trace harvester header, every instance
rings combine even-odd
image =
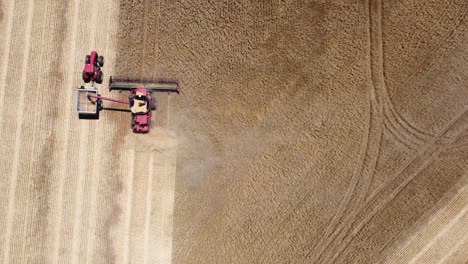
[[[134,79],[115,77],[111,76],[109,80],[109,91],[116,90],[123,90],[130,91],[137,88],[144,88],[149,91],[154,92],[173,92],[180,93],[180,87],[179,82],[174,80],[154,79]]]

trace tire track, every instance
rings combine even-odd
[[[96,235],[95,237],[96,229],[96,219],[98,214],[97,209],[97,198],[98,186],[100,186],[101,172],[102,171],[101,164],[94,162],[92,166],[92,177],[91,186],[90,209],[91,213],[89,214],[88,219],[87,246],[85,250],[86,254],[85,257],[87,263],[95,263],[93,256],[94,249],[95,245]],[[101,121],[94,126],[95,129],[93,133],[94,137],[93,147],[94,145],[93,154],[93,160],[96,161],[104,154],[102,151],[102,142],[104,142],[101,131],[105,130]],[[107,56],[109,53],[109,46],[112,45],[111,36],[112,30],[107,30],[106,32],[106,36],[104,52],[104,56],[108,58]],[[106,24],[105,28],[109,29],[110,27],[113,12],[109,11],[106,14]],[[108,72],[112,72],[112,67],[109,63],[105,65]],[[105,6],[101,6],[97,9],[102,10]],[[97,50],[102,51],[99,47]]]
[[[122,259],[121,263],[129,263],[129,246],[130,236],[131,216],[133,192],[134,169],[135,155],[135,150],[131,148],[126,152],[128,153],[127,162],[128,166],[127,181],[127,198],[125,212],[126,216],[125,223],[125,227],[123,243],[123,250]]]
[[[438,261],[437,264],[439,264],[446,263],[448,259],[452,257],[453,255],[459,251],[461,247],[465,246],[468,241],[468,233],[465,233],[461,239],[445,254],[443,258]],[[466,261],[466,258],[463,258],[463,255],[462,257],[458,259],[461,261]],[[457,263],[453,261],[449,263]],[[465,256],[466,254],[467,250],[466,252],[465,250]]]
[[[83,210],[84,203],[83,199],[88,163],[86,157],[88,152],[87,145],[87,140],[89,137],[89,122],[80,123],[79,155],[78,164],[78,182],[76,187],[75,206],[73,230],[71,254],[71,264],[79,264],[81,253],[80,246],[81,248],[81,241]],[[90,27],[90,38],[88,50],[93,50],[95,47],[95,43],[96,27],[93,25],[96,25],[98,8],[92,8],[91,18],[88,22]]]
[[[128,173],[126,187],[125,231],[124,231],[122,263],[165,263],[170,262],[172,249],[172,220],[173,214],[176,164],[175,139],[167,129],[153,128],[150,134],[140,135],[131,133],[125,137],[125,159],[128,164]],[[170,113],[170,104],[167,109]]]
[[[374,58],[374,62],[372,64],[374,70],[372,71],[374,77],[380,80],[373,83],[379,83],[382,85],[377,85],[375,89],[381,88],[381,93],[385,93],[384,84],[383,65],[383,61],[379,60],[375,61],[375,58],[383,59],[382,55],[381,25],[380,23],[381,19],[381,1],[369,1],[369,19],[371,51],[371,59]],[[357,214],[356,215],[353,210],[342,223],[344,224],[340,228],[336,228],[334,232],[330,236],[330,242],[325,244],[324,248],[314,260],[315,261],[321,260],[326,248],[330,247],[332,241],[337,241],[342,239],[341,237],[349,235],[346,232],[351,228],[351,224],[356,218]],[[366,194],[366,197],[370,196],[358,210],[360,211],[372,202],[372,198],[379,192],[375,192],[369,195]],[[378,190],[382,190],[386,186],[388,186],[398,178],[398,176],[388,184],[383,186]],[[429,148],[430,144],[425,147],[425,149]],[[377,54],[377,56],[373,56],[372,54]],[[439,137],[435,137],[434,141]],[[365,192],[369,193],[369,189]],[[333,252],[333,250],[329,251],[326,252]]]
[[[80,237],[81,223],[82,211],[83,189],[85,178],[87,164],[86,156],[88,152],[84,143],[88,137],[89,123],[85,122],[80,125],[79,135],[80,133],[79,141],[80,143],[78,161],[78,169],[77,173],[78,175],[76,191],[75,197],[75,208],[73,216],[72,239],[71,258],[71,264],[78,264],[80,252],[79,253]]]
[[[382,17],[382,5],[380,0],[375,3],[374,11],[373,21],[369,26],[376,25],[370,30],[376,33],[372,34],[371,45],[374,46],[377,57],[382,59],[377,63],[379,64],[378,71],[379,71],[378,76],[381,80],[381,84],[383,104],[383,112],[388,130],[395,138],[411,150],[415,150],[421,145],[429,139],[432,135],[418,129],[413,125],[406,121],[394,108],[392,101],[388,94],[388,90],[386,86],[386,80],[384,71],[385,65],[385,55],[383,50]],[[373,11],[372,6],[370,6],[370,11]]]
[[[15,1],[13,0],[8,1],[8,9],[6,13],[8,17],[6,24],[6,30],[5,28],[6,35],[3,36],[5,41],[4,46],[2,58],[2,70],[0,80],[0,127],[3,127],[4,115],[5,96],[6,86],[6,80],[8,71],[8,67],[10,60],[10,54],[9,54],[11,47],[11,39],[13,24],[14,17]],[[3,129],[0,129],[0,138],[2,137],[2,133]]]
[[[150,257],[149,254],[150,228],[152,209],[153,176],[154,174],[154,156],[152,151],[150,154],[148,176],[147,183],[146,206],[145,218],[144,233],[144,247],[143,251],[144,257],[143,263],[145,264],[148,263]]]
[[[154,247],[154,251],[149,260],[149,263],[172,263],[172,240],[173,220],[174,200],[176,165],[176,160],[175,143],[174,139],[167,139],[169,145],[167,149],[162,148],[153,151],[156,163],[155,173],[156,181],[155,188],[153,192],[154,210],[152,214],[151,234],[154,234],[154,238],[149,241],[150,245]],[[167,137],[167,135],[162,136]]]
[[[467,232],[466,227],[468,223],[468,218],[465,211],[465,215],[457,215],[457,217],[463,217],[457,222],[453,222],[449,223],[454,225],[448,230],[443,230],[447,233],[442,233],[438,238],[437,236],[437,241],[432,241],[438,243],[431,248],[428,248],[424,255],[418,256],[418,258],[410,261],[409,263],[427,263],[434,262],[442,257],[448,255],[449,257],[452,250],[457,251],[466,241],[468,232]],[[422,249],[426,251],[426,248]]]
[[[17,226],[23,225],[21,244],[21,250],[18,252],[12,252],[13,256],[19,256],[19,263],[25,263],[29,262],[30,258],[39,255],[28,256],[27,247],[32,236],[35,232],[31,230],[37,222],[41,222],[34,213],[35,210],[39,211],[38,205],[33,203],[40,199],[34,199],[35,195],[35,189],[39,185],[35,183],[35,177],[34,169],[39,164],[46,168],[48,164],[42,164],[36,161],[36,157],[41,157],[45,156],[38,144],[41,139],[42,135],[38,135],[35,131],[42,131],[37,128],[46,121],[41,120],[42,111],[35,111],[32,115],[32,133],[23,135],[23,138],[30,138],[29,145],[31,150],[19,153],[29,153],[29,158],[26,158],[24,154],[21,157],[24,162],[29,159],[27,168],[27,172],[23,172],[22,175],[27,178],[26,183],[22,185],[26,190],[25,206],[21,206],[17,205],[17,214],[24,216],[23,220]],[[44,100],[41,95],[47,92],[41,87],[48,87],[48,85],[44,85],[44,78],[37,78],[37,86],[29,92],[29,98],[33,98],[33,105],[38,109],[43,109],[44,104]],[[48,25],[52,16],[47,16],[43,9],[51,8],[49,0],[45,0],[45,3],[34,10],[32,16],[34,19],[34,12],[41,14],[41,20],[42,25]],[[44,76],[44,72],[48,72],[50,67],[43,61],[45,50],[40,48],[38,59],[40,67],[37,72],[36,76]],[[34,42],[38,42],[37,46],[41,47],[46,45],[46,34],[50,33],[48,27],[42,27],[39,40]],[[28,60],[28,65],[34,69],[34,60]],[[30,83],[29,87],[30,89],[35,80],[32,78],[28,78]],[[23,165],[19,167],[18,172],[21,176],[21,167],[27,167]],[[26,116],[26,121],[31,122],[30,116]],[[34,51],[34,44],[30,48]],[[30,56],[35,58],[34,52]],[[28,104],[27,97],[24,103]],[[31,37],[34,39],[34,32]],[[41,27],[36,24],[35,27]],[[43,196],[47,197],[47,193]],[[44,176],[39,174],[39,177]],[[35,31],[31,29],[32,33]],[[33,234],[27,234],[29,232]]]
[[[60,135],[64,135],[61,141],[63,145],[59,155],[60,159],[59,164],[61,164],[58,174],[63,176],[59,178],[56,202],[57,208],[54,209],[57,215],[57,222],[54,228],[54,233],[52,256],[52,264],[57,264],[59,260],[60,242],[60,234],[62,225],[63,213],[63,197],[65,181],[65,177],[68,166],[68,157],[67,153],[69,153],[70,119],[71,115],[70,111],[65,111],[64,124],[63,133],[59,133]],[[76,54],[76,43],[78,28],[78,16],[80,5],[80,0],[75,0],[74,3],[72,24],[70,32],[71,36],[70,45],[70,55],[68,61],[68,69],[74,69],[74,66]],[[66,90],[65,103],[66,107],[72,107],[72,89],[74,80],[73,75],[69,74],[65,83],[68,89]]]
[[[140,78],[142,74],[141,69],[146,58],[141,58],[142,52],[142,48],[143,34],[142,30],[146,30],[143,26],[143,18],[142,9],[144,9],[144,0],[138,0],[134,1],[120,1],[119,9],[122,11],[119,15],[119,31],[124,32],[117,36],[118,40],[117,61],[116,68],[117,72],[116,75],[122,75],[129,78]],[[127,11],[131,9],[131,13]]]
[[[129,249],[129,263],[143,263],[145,255],[143,251],[145,247],[144,243],[145,241],[145,227],[147,205],[146,203],[149,186],[147,186],[148,178],[153,175],[148,175],[149,167],[149,161],[150,159],[147,151],[140,151],[137,146],[135,149],[135,155],[133,177],[133,183],[132,200],[130,216],[130,226]]]
[[[429,240],[438,234],[434,232],[440,231],[441,228],[448,225],[450,221],[447,216],[452,215],[456,212],[464,209],[468,192],[468,187],[466,184],[468,179],[468,175],[466,172],[458,187],[454,187],[457,191],[454,196],[441,202],[442,202],[446,205],[436,212],[434,216],[420,229],[415,232],[410,239],[406,240],[405,244],[401,247],[389,253],[387,259],[383,259],[378,263],[407,263],[409,258],[413,256],[421,250],[421,249]],[[432,215],[435,213],[429,212],[428,215]]]
[[[15,205],[17,182],[20,162],[19,158],[21,145],[21,137],[24,111],[19,111],[17,115],[15,137],[15,147],[13,156],[12,169],[10,177],[11,180],[10,185],[8,206],[6,218],[6,232],[3,247],[4,250],[3,263],[9,263],[10,257],[10,248],[13,225],[13,219],[15,211]],[[25,94],[27,78],[27,66],[30,52],[32,20],[34,9],[34,0],[28,1],[28,6],[26,20],[26,26],[24,38],[25,47],[22,60],[21,69],[19,100],[18,105],[23,107],[25,99]]]
[[[45,36],[47,43],[41,47],[48,47],[45,54],[46,72],[50,74],[50,78],[45,79],[45,83],[38,85],[37,89],[41,88],[39,93],[41,109],[45,109],[38,120],[38,131],[46,131],[46,137],[41,139],[40,151],[36,157],[40,157],[35,162],[34,168],[41,168],[39,172],[33,176],[34,192],[35,198],[33,203],[34,213],[29,221],[32,223],[32,228],[29,234],[30,239],[29,246],[35,249],[35,253],[26,261],[37,263],[51,263],[51,258],[53,233],[56,216],[52,210],[53,205],[56,201],[53,194],[56,190],[58,181],[56,171],[59,166],[55,161],[61,158],[57,155],[59,151],[57,142],[60,137],[58,133],[58,127],[62,127],[62,119],[59,117],[64,107],[61,103],[57,104],[57,97],[62,98],[63,94],[63,88],[54,95],[58,97],[42,96],[50,92],[50,87],[64,87],[64,73],[62,60],[66,47],[62,37],[68,33],[69,20],[67,14],[70,9],[69,2],[49,2],[51,8],[41,6],[45,11],[41,10],[35,13],[40,14],[44,12],[46,16],[49,15],[49,20],[48,27],[43,28],[50,30]],[[41,74],[38,78],[44,79]],[[57,65],[62,65],[58,69]],[[34,61],[34,55],[31,60]]]
[[[142,50],[142,54],[141,58],[143,59],[143,63],[141,63],[140,68],[141,75],[140,78],[144,79],[146,74],[145,68],[146,70],[146,62],[147,51],[148,32],[148,0],[144,0],[143,7],[143,23],[142,27],[143,29],[142,40],[143,38],[142,46],[143,44]]]
[[[399,140],[406,142],[406,144],[411,145],[416,149],[429,140],[433,135],[422,131],[418,129],[413,125],[405,120],[394,108],[393,104],[388,96],[387,88],[385,84],[386,80],[383,80],[384,84],[384,112],[386,120],[392,124],[396,131],[395,137]],[[382,57],[384,56],[382,49]],[[382,38],[379,39],[382,41]]]
[[[385,83],[386,83],[385,77],[383,74],[382,76],[384,83],[384,111],[386,122],[391,123],[394,129],[389,129],[389,132],[398,140],[406,145],[409,149],[414,150],[418,149],[423,144],[429,140],[429,139],[434,136],[417,128],[412,124],[406,121],[395,109],[390,97]],[[381,28],[382,23],[381,12],[381,4],[379,7],[379,21],[380,27],[376,27],[380,32],[378,39],[382,58],[385,58],[383,50],[383,42]],[[413,74],[414,77],[423,70],[424,62],[428,60],[436,50],[440,50],[445,43],[445,41],[431,51],[429,56],[425,60],[418,69],[421,69]],[[456,26],[454,30],[452,30],[447,38],[450,38],[458,29],[468,13],[466,12]],[[410,82],[405,80],[402,87]],[[443,54],[434,58],[439,59]],[[384,59],[383,63],[385,63]]]
[[[141,72],[143,76],[141,78],[160,78],[160,67],[162,64],[159,60],[158,55],[160,38],[162,38],[159,31],[160,23],[159,25],[160,13],[160,2],[159,0],[152,4],[148,4],[148,0],[145,0],[144,15],[144,37],[145,41],[143,44],[143,52],[145,56],[142,65],[143,69]]]
[[[126,145],[129,149],[129,176],[126,212],[126,229],[125,233],[123,263],[170,263],[172,252],[172,226],[174,203],[175,177],[176,165],[175,140],[165,129],[156,128],[149,134],[144,136],[131,134],[126,137]]]
[[[370,11],[369,9],[368,30],[369,70],[368,74],[371,81],[370,86],[371,87],[369,99],[369,118],[367,130],[367,134],[363,142],[365,149],[362,153],[362,163],[354,173],[349,186],[336,214],[332,219],[330,225],[328,225],[322,239],[317,244],[319,245],[315,252],[311,261],[314,263],[320,259],[327,249],[335,239],[336,233],[340,226],[347,222],[342,220],[353,211],[354,206],[358,206],[365,200],[368,190],[372,183],[378,158],[380,151],[384,125],[384,107],[382,103],[382,88],[384,84],[381,75],[383,75],[381,57],[381,53],[376,52],[373,44],[373,35],[377,33],[371,29],[372,20]],[[353,196],[356,196],[356,202],[352,204]],[[363,190],[358,190],[359,186],[362,186]],[[309,254],[305,257],[309,258]]]
[[[388,121],[388,119],[385,119],[384,124],[385,129],[386,129],[392,138],[396,140],[396,141],[400,143],[406,148],[410,150],[416,150],[418,147],[418,145],[411,142],[405,141],[407,140],[402,140],[402,136],[399,133],[397,128],[396,128],[394,123]]]
[[[167,110],[166,125],[166,129],[169,129],[170,125],[170,112],[171,114],[170,108],[170,104],[171,106],[170,101],[171,95],[169,92],[167,99],[167,106],[168,104]]]
[[[457,137],[461,132],[456,132],[452,138],[445,138],[448,134],[461,129],[463,132],[466,127],[462,126],[468,122],[468,107],[449,122],[445,128],[420,151],[408,164],[403,167],[391,181],[387,184],[378,188],[375,192],[371,194],[369,198],[349,219],[363,219],[359,222],[349,221],[348,228],[343,228],[336,231],[340,233],[340,239],[341,243],[336,250],[330,250],[331,254],[336,253],[328,261],[335,261],[350,244],[359,232],[377,213],[383,209],[425,168],[437,157],[446,144],[450,144],[450,141]],[[412,168],[415,172],[410,172]]]
[[[10,60],[11,41],[12,37],[12,32],[14,19],[15,1],[11,0],[7,4],[8,8],[6,13],[8,17],[6,20],[6,25],[4,39],[5,43],[4,44],[2,58],[2,65],[0,79],[0,138],[4,139],[2,134],[5,127],[4,123],[5,91],[6,93],[7,82],[8,68]],[[9,207],[7,207],[7,202],[2,197],[0,204],[0,226],[2,227],[6,225],[5,219],[8,211],[4,210]],[[4,240],[5,230],[1,230],[0,240],[3,241]],[[1,165],[1,169],[6,168],[4,161],[2,158]],[[4,251],[0,251],[0,258],[3,259]],[[1,193],[6,192],[6,188],[2,186]],[[4,172],[2,169],[2,173],[6,173],[6,169]],[[4,19],[1,23],[5,23]]]
[[[312,263],[318,260],[325,251],[329,244],[333,242],[333,234],[346,214],[346,212],[351,210],[353,206],[352,204],[352,199],[353,195],[356,195],[356,191],[359,187],[360,179],[359,177],[363,174],[366,166],[367,161],[370,156],[375,157],[379,155],[371,155],[370,152],[371,139],[372,134],[379,135],[378,137],[381,138],[381,130],[378,134],[372,131],[374,122],[372,117],[377,109],[372,110],[372,105],[376,105],[377,103],[371,96],[370,111],[370,118],[368,124],[368,129],[367,134],[363,141],[363,145],[365,149],[361,154],[362,158],[363,156],[361,165],[355,171],[351,179],[351,182],[347,189],[344,197],[340,203],[337,211],[329,224],[326,229],[322,239],[317,243],[318,247],[315,251],[318,254],[312,259]],[[358,201],[364,198],[360,195],[361,197]],[[372,170],[371,174],[375,173]],[[376,127],[374,124],[374,130]],[[378,143],[377,146],[381,146]]]
[[[438,232],[436,236],[434,237],[409,261],[410,264],[414,263],[424,255],[435,243],[439,241],[439,239],[443,236],[459,222],[468,212],[468,207],[464,207],[444,228]]]

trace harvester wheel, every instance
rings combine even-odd
[[[97,75],[96,82],[96,83],[101,84],[103,80],[103,74],[101,70],[100,69]]]
[[[150,102],[150,106],[151,110],[154,110],[152,111],[156,110],[157,106],[155,97],[154,99],[153,97]]]
[[[91,63],[90,62],[90,55],[86,55],[85,62],[87,64]]]
[[[104,57],[103,56],[99,56],[97,60],[97,62],[101,68],[102,67],[104,66]]]

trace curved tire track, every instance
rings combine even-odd
[[[447,145],[456,139],[459,135],[465,131],[468,120],[468,106],[453,119],[449,123],[438,135],[405,166],[397,174],[389,183],[381,187],[371,194],[369,198],[364,205],[355,212],[356,217],[362,221],[356,222],[350,222],[349,228],[340,230],[342,243],[336,250],[331,250],[330,253],[335,253],[331,258],[325,260],[333,262],[336,258],[340,257],[342,252],[350,245],[355,237],[362,229],[378,212],[383,210],[408,184],[412,182],[415,177],[424,169],[431,164],[444,148]],[[445,137],[455,131],[455,133],[452,137],[446,138]]]
[[[337,234],[335,230],[340,230],[343,223],[347,222],[342,220],[352,212],[360,204],[364,202],[368,191],[372,183],[374,176],[378,158],[380,151],[383,134],[383,130],[385,126],[384,117],[384,109],[382,92],[384,84],[381,57],[379,52],[374,51],[372,36],[376,33],[372,31],[370,16],[369,19],[368,35],[369,65],[369,76],[371,81],[369,99],[370,104],[369,109],[369,119],[366,138],[362,141],[366,149],[362,152],[362,163],[354,173],[349,186],[336,214],[332,219],[323,236],[324,238],[317,243],[319,246],[315,252],[317,253],[311,262],[316,262],[325,254],[325,250],[333,243]]]
[[[403,118],[395,109],[387,88],[385,78],[383,74],[382,76],[384,84],[383,87],[384,109],[385,121],[389,123],[388,128],[389,132],[399,141],[403,143],[411,150],[416,150],[433,136],[435,136],[431,134],[423,131]],[[425,59],[416,72],[403,82],[402,87],[411,81],[423,70],[423,66],[432,58],[436,60],[441,57],[443,53],[439,54],[439,56],[433,56],[433,54],[443,46],[447,42],[443,42],[428,53],[431,54]],[[458,30],[468,14],[468,12],[465,12],[461,19],[457,23],[454,29],[449,34],[446,39],[450,39]],[[384,58],[382,33],[380,33],[377,40],[380,46],[382,59]],[[379,17],[380,25],[382,24],[381,14]],[[377,30],[381,31],[381,27],[376,27]],[[378,8],[381,9],[381,4]]]
[[[376,87],[382,89],[377,92],[385,99],[385,94],[386,92],[383,71],[383,61],[375,61],[383,59],[382,49],[381,28],[381,1],[369,1],[369,18],[371,53],[371,59],[374,61],[370,63],[373,68],[372,74],[374,78],[378,77],[381,85]],[[335,229],[333,233],[330,236],[330,242],[325,244],[325,249],[332,247],[332,241],[340,241],[348,237],[350,233],[357,233],[355,228],[352,232],[351,230],[354,224],[354,219],[360,215],[366,216],[366,214],[361,214],[361,212],[365,211],[364,208],[372,207],[377,198],[376,199],[377,194],[383,193],[389,187],[398,182],[399,179],[405,169],[411,166],[415,158],[410,161],[397,176],[388,183],[373,192],[361,207],[355,210],[342,221],[342,226]],[[430,149],[445,133],[447,131],[463,116],[464,112],[462,112],[462,115],[458,116],[454,121],[450,122],[447,128],[443,130],[443,132],[431,140],[432,143],[427,144],[423,150]],[[394,188],[397,192],[392,196],[387,199],[378,207],[374,210],[372,215],[383,207],[396,196],[399,191],[411,181],[408,181]],[[327,255],[333,254],[334,250],[325,251],[322,249],[318,256],[314,261],[319,262],[327,260]],[[420,168],[414,173],[416,174],[425,167],[428,163],[418,167]],[[395,122],[388,121],[390,122],[395,125]],[[420,157],[421,153],[415,157]],[[414,176],[409,178],[411,179],[415,177]],[[390,120],[386,118],[385,121]],[[409,142],[405,140],[404,142]]]

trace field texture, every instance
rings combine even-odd
[[[0,0],[0,215],[0,263],[422,263],[468,263],[468,45],[468,2],[463,0],[443,1],[357,1],[295,1],[131,0],[109,1]],[[157,94],[158,108],[153,117],[154,127],[149,135],[131,134],[129,113],[103,110],[99,120],[80,120],[74,111],[76,86],[82,85],[81,75],[85,55],[93,49],[105,56],[105,81],[99,88],[102,95],[125,100],[128,94],[107,91],[108,76],[173,79],[181,81],[182,94]],[[109,108],[123,107],[109,102]]]

